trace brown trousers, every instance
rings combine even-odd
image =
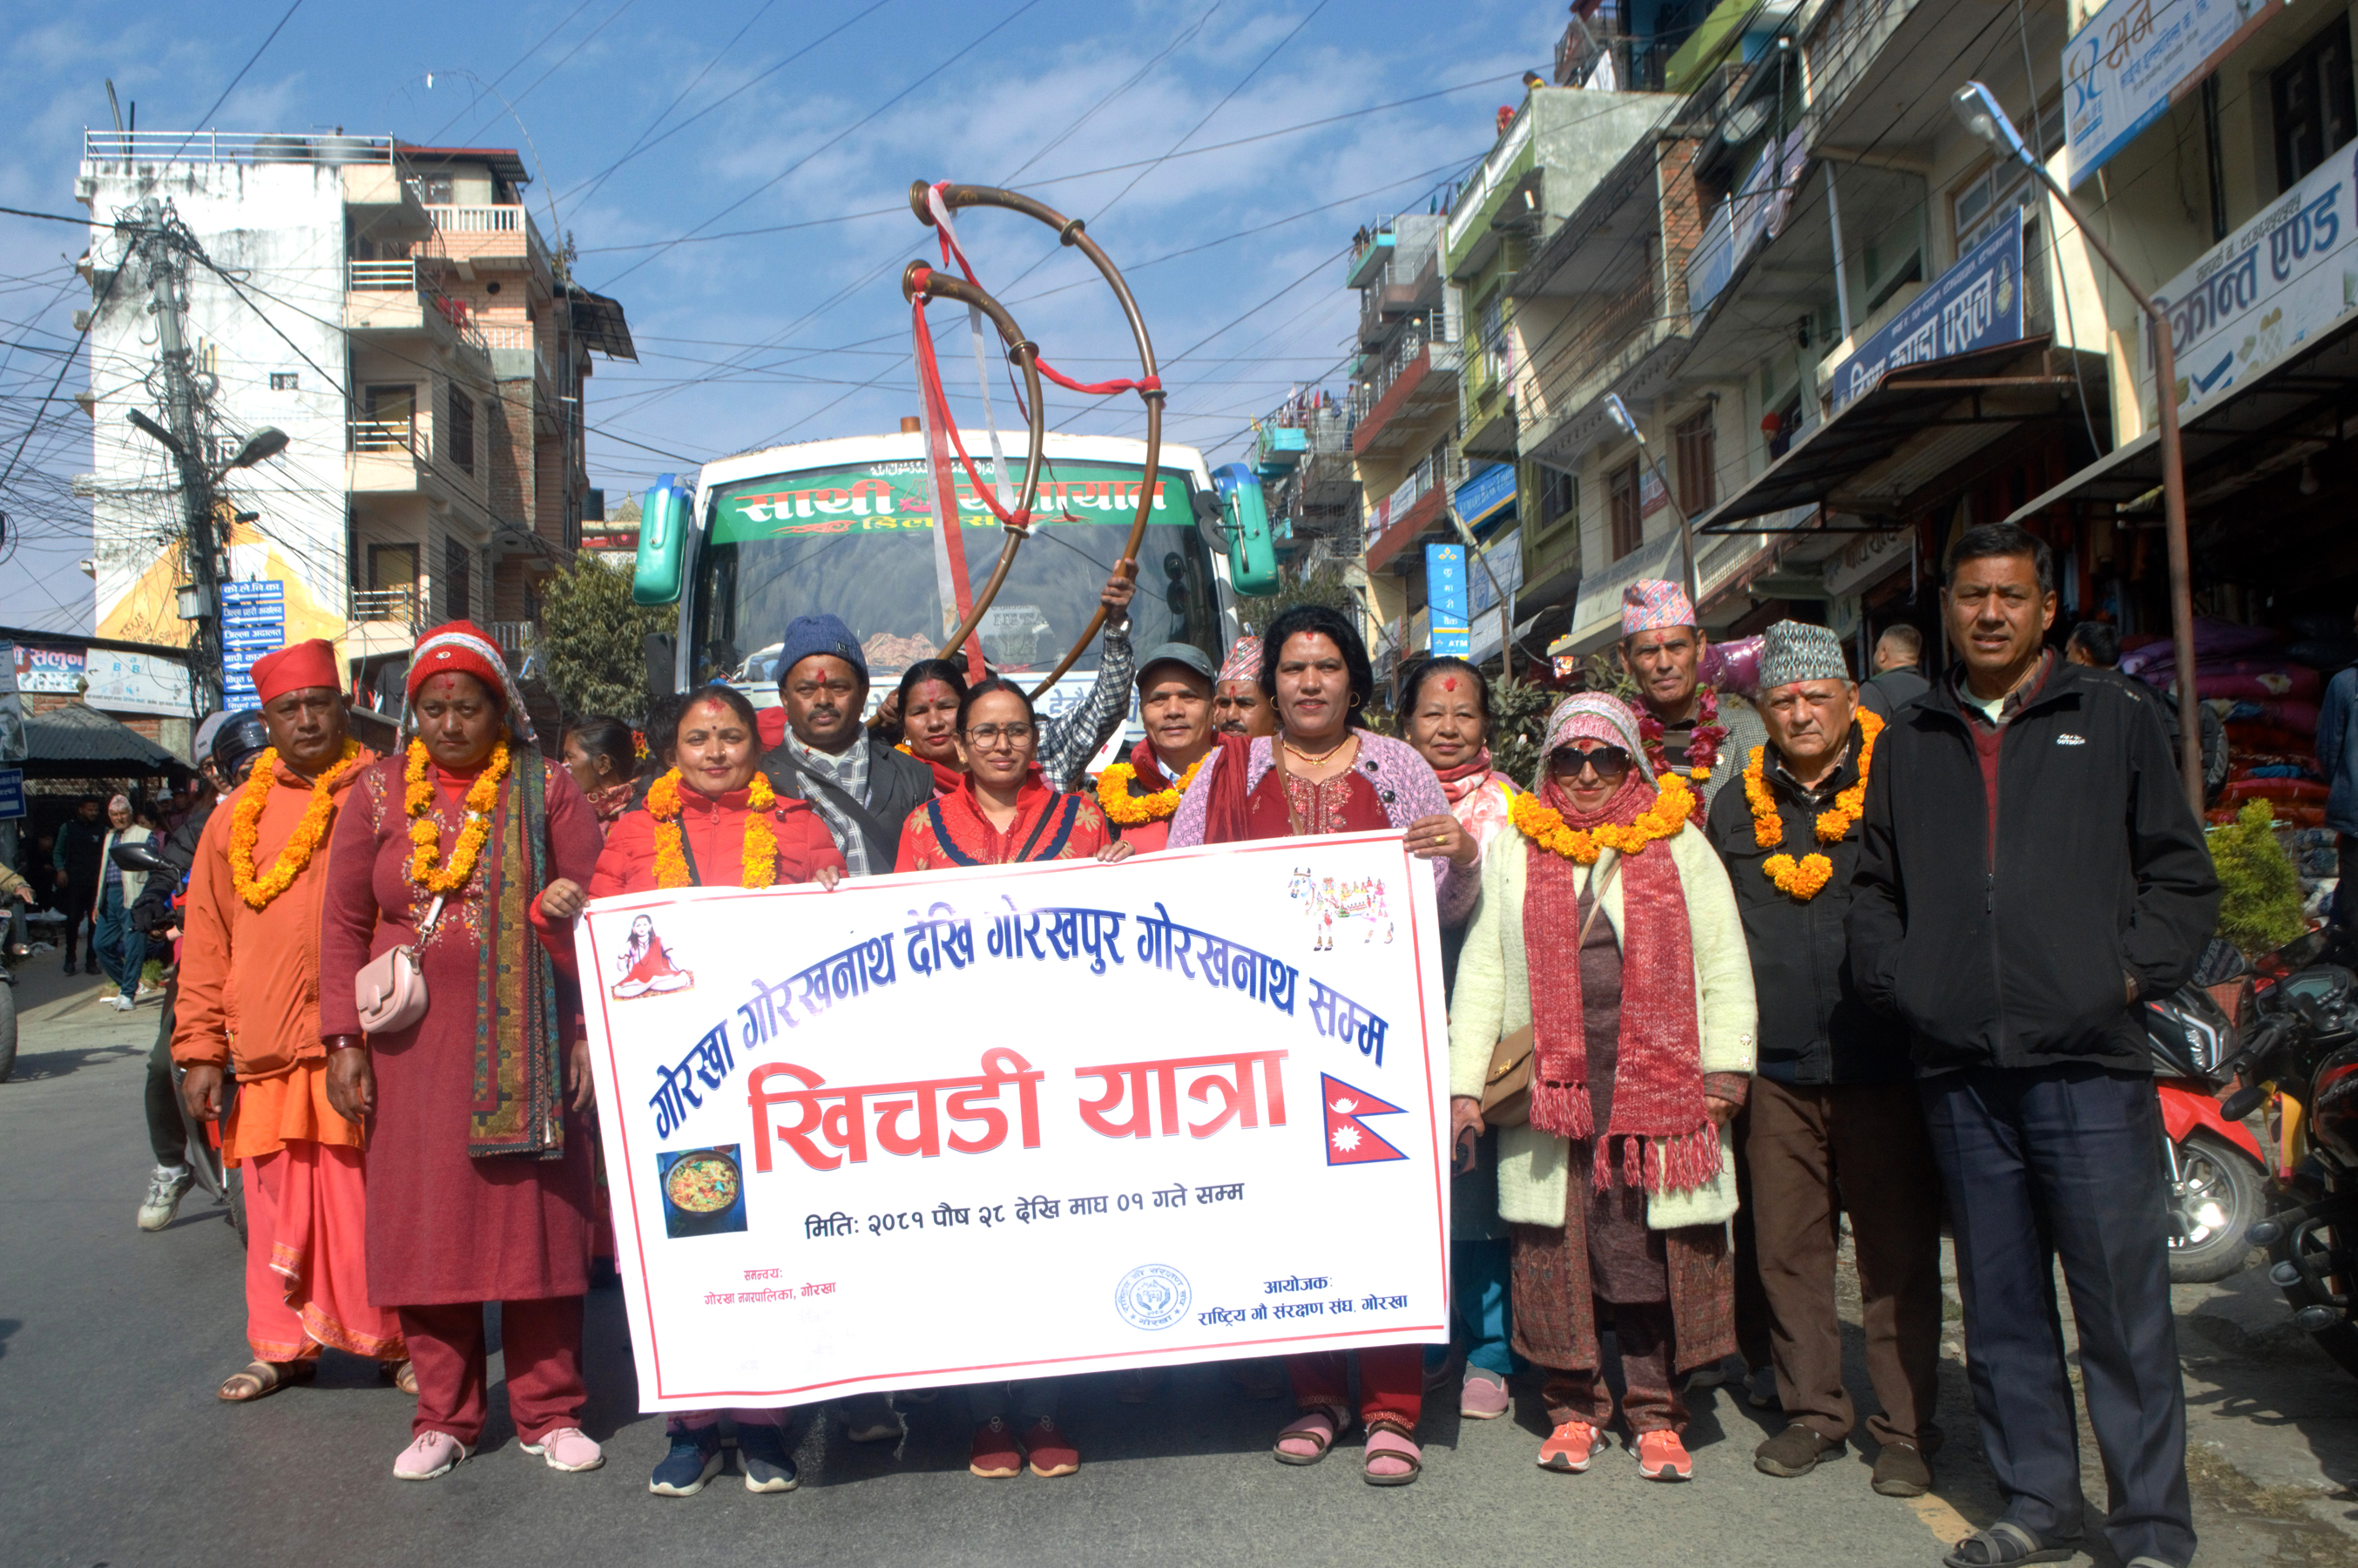
[[[1857,1420],[1843,1379],[1843,1341],[1835,1292],[1839,1211],[1849,1212],[1862,1295],[1866,1368],[1882,1412],[1867,1422],[1873,1438],[1936,1447],[1935,1404],[1942,1303],[1939,1266],[1940,1184],[1914,1084],[1787,1087],[1761,1076],[1751,1083],[1745,1142],[1759,1277],[1770,1320],[1772,1358],[1785,1416],[1831,1439],[1847,1438]]]

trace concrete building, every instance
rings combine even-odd
[[[182,309],[210,443],[222,453],[265,425],[290,436],[285,455],[229,477],[224,579],[283,583],[284,636],[335,638],[356,666],[397,665],[423,626],[460,615],[486,623],[513,650],[530,643],[540,580],[564,565],[578,544],[586,492],[580,403],[593,354],[634,358],[621,306],[573,285],[525,210],[524,165],[509,149],[420,148],[376,136],[88,132],[75,195],[91,209],[91,387],[80,401],[94,419],[93,470],[81,483],[93,501],[95,620],[101,637],[185,643],[173,590],[189,579],[177,486],[164,451],[126,417],[158,408],[149,278],[123,270],[134,236],[119,227],[151,200],[168,203],[204,254],[189,267]]]

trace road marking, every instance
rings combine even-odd
[[[1909,1508],[1942,1545],[1951,1546],[1975,1532],[1975,1527],[1953,1507],[1937,1495],[1929,1494],[1908,1500]]]

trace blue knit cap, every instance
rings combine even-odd
[[[863,651],[846,622],[830,612],[795,617],[784,629],[776,669],[778,683],[783,687],[794,665],[812,655],[831,655],[843,659],[858,672],[863,684],[871,680]]]

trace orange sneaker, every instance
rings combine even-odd
[[[1683,1481],[1693,1478],[1693,1462],[1678,1433],[1665,1429],[1639,1433],[1637,1444],[1637,1457],[1641,1475],[1649,1479],[1661,1481]]]
[[[1607,1446],[1607,1440],[1596,1427],[1585,1422],[1573,1421],[1558,1425],[1541,1447],[1537,1462],[1540,1467],[1568,1474],[1578,1474],[1588,1468],[1593,1457]]]

